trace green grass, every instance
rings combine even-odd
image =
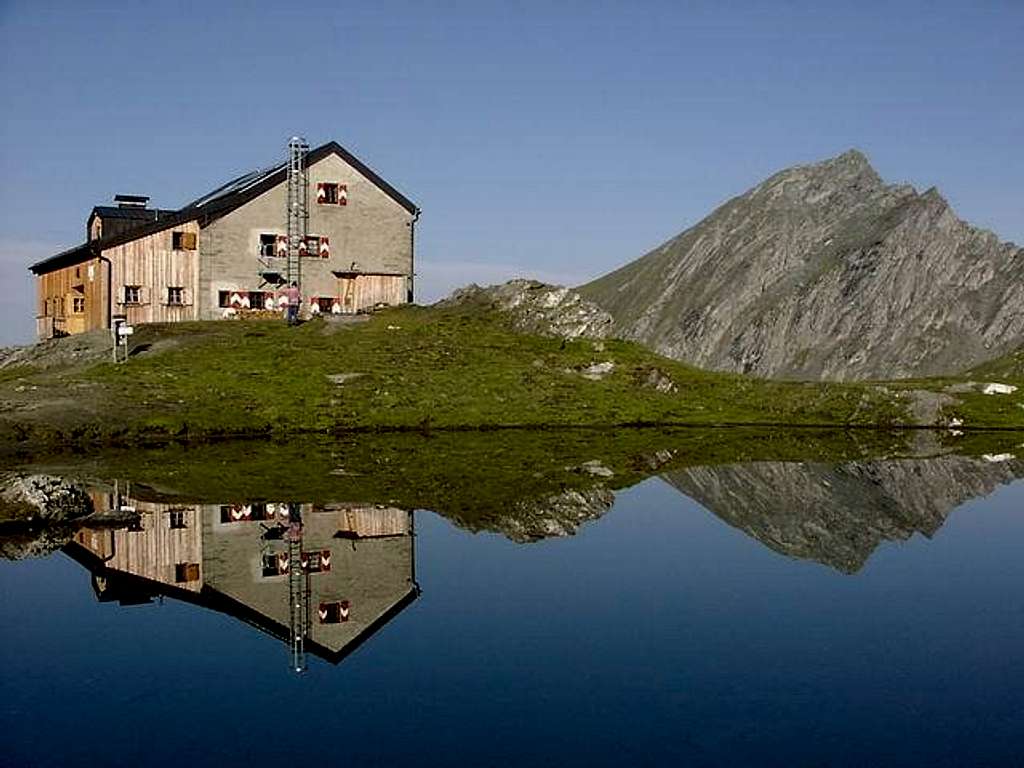
[[[858,386],[770,383],[729,375],[708,373],[659,357],[636,344],[609,340],[600,352],[590,340],[568,342],[513,332],[496,317],[480,313],[410,307],[381,314],[365,325],[326,333],[322,322],[291,329],[279,323],[224,324],[174,328],[175,334],[198,332],[202,336],[182,348],[133,360],[126,366],[101,365],[88,374],[91,379],[116,389],[127,403],[151,410],[148,423],[175,432],[202,433],[249,428],[256,430],[323,430],[408,427],[561,426],[680,422],[697,424],[787,422],[832,424],[894,422],[900,413]],[[655,366],[674,380],[679,390],[668,395],[643,386],[636,379]],[[614,361],[616,370],[603,381],[589,381],[576,372],[589,364]],[[363,376],[338,386],[330,381],[329,374],[358,373]]]
[[[1024,383],[1024,346],[1006,355],[978,366],[968,372],[967,376],[982,379],[1010,380],[1015,383]]]
[[[637,344],[619,341],[560,340],[514,332],[499,314],[472,307],[441,308],[408,306],[379,313],[363,324],[338,327],[319,320],[292,329],[277,321],[184,323],[141,327],[132,341],[136,354],[123,366],[106,362],[54,370],[16,372],[19,385],[39,386],[39,401],[31,407],[9,408],[0,415],[0,434],[10,442],[43,446],[141,443],[171,439],[203,440],[217,437],[358,431],[592,427],[635,425],[825,425],[849,427],[887,427],[912,424],[905,401],[893,394],[901,388],[941,389],[949,383],[943,380],[890,385],[777,382],[703,371],[661,357]],[[974,426],[1024,426],[1024,409],[1016,407],[1017,398],[979,400],[968,394],[962,400]],[[643,383],[652,368],[669,375],[677,391],[663,394]],[[602,381],[588,381],[578,372],[590,364],[613,361],[615,371]],[[329,380],[332,374],[361,374],[340,385]],[[0,379],[0,397],[14,385],[11,375]]]

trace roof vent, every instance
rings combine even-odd
[[[119,194],[114,195],[114,202],[121,208],[146,208],[150,197],[146,196]]]

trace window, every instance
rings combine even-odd
[[[312,235],[308,235],[306,239],[306,254],[315,257],[320,257],[320,246],[321,240],[320,236]]]
[[[84,296],[76,296],[78,295],[72,297],[72,312],[75,314],[83,314],[85,310],[85,300]]]
[[[173,509],[169,511],[169,529],[183,529],[187,528],[184,509]]]
[[[318,202],[324,204],[329,204],[334,205],[338,204],[338,184],[334,183],[323,183],[319,191],[323,193],[318,195]]]
[[[44,301],[43,312],[43,316],[47,317],[50,316],[50,299],[46,298]]]
[[[218,307],[222,308],[226,308],[230,306],[230,296],[231,292],[222,290],[218,292]]]
[[[331,182],[321,182],[317,184],[317,200],[318,204],[329,205],[347,205],[347,185]]]
[[[273,234],[261,233],[259,236],[259,255],[262,257],[272,257],[276,255],[277,235]]]
[[[173,287],[168,287],[167,302],[168,305],[176,306],[180,306],[184,304],[184,288],[179,286],[175,286]]]
[[[141,286],[136,285],[126,286],[124,288],[124,303],[129,304],[141,304]]]
[[[185,583],[199,580],[199,563],[177,563],[175,566],[175,583]]]
[[[265,295],[263,292],[255,291],[248,294],[250,302],[250,308],[254,310],[261,310],[265,308]]]
[[[172,250],[196,250],[196,235],[194,232],[174,231],[172,234]]]

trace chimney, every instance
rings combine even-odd
[[[119,208],[133,208],[146,209],[149,200],[149,196],[145,196],[121,194],[114,195],[114,201]]]

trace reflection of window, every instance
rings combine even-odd
[[[349,621],[350,602],[346,600],[336,602],[320,603],[318,609],[318,617],[321,624],[334,624]]]
[[[285,572],[281,567],[283,555],[280,556],[274,553],[267,553],[262,556],[262,577],[269,577],[281,575]]]
[[[317,573],[330,571],[331,567],[331,556],[329,550],[302,552],[301,556],[304,570],[308,573]]]
[[[168,305],[180,306],[184,304],[184,291],[183,287],[175,286],[173,287],[168,287],[168,292],[167,301]]]
[[[175,583],[185,583],[199,580],[199,563],[177,563],[175,566]]]
[[[220,505],[220,523],[227,523],[247,521],[260,521],[273,519],[274,515],[268,509],[266,503],[257,503],[250,505]]]
[[[185,516],[185,510],[170,510],[169,515],[169,525],[170,529],[183,529],[187,528]]]
[[[137,304],[141,303],[141,286],[133,285],[126,285],[124,288],[124,303],[129,304]]]

